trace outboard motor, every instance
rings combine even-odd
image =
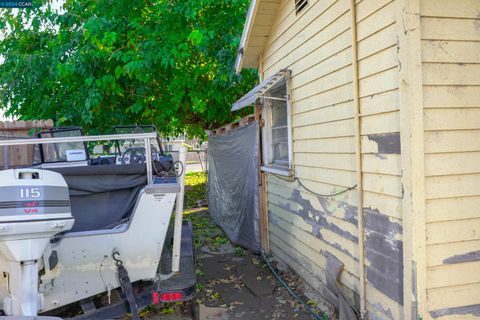
[[[51,171],[31,169],[0,170],[0,270],[8,274],[8,282],[7,295],[3,301],[3,308],[6,315],[21,316],[35,316],[41,308],[42,297],[38,293],[38,279],[39,267],[38,263],[51,239],[55,234],[69,230],[73,226],[74,220],[71,213],[68,186],[61,175]]]

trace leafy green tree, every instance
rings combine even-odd
[[[108,132],[113,124],[156,124],[159,130],[167,135],[185,132],[192,135],[202,134],[203,130],[217,127],[233,119],[230,109],[231,103],[250,89],[256,80],[256,71],[245,71],[239,76],[235,74],[233,66],[249,0],[66,0],[61,11],[53,8],[51,1],[44,0],[43,6],[16,11],[0,8],[0,106],[6,108],[8,114],[27,120],[53,118],[57,125],[81,125],[90,133]]]

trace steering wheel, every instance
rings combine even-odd
[[[140,164],[145,163],[146,159],[145,154],[145,149],[142,147],[131,147],[126,150],[122,156],[121,161],[122,163],[127,164]]]

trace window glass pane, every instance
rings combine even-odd
[[[288,137],[287,102],[285,101],[273,99],[269,99],[271,107],[271,140],[272,146],[271,150],[272,154],[270,158],[272,160],[272,164],[276,166],[283,166],[288,167]],[[286,85],[285,81],[281,81],[278,85],[271,89],[268,96],[280,99],[286,99]]]
[[[124,126],[114,127],[114,134],[136,134],[156,132],[155,126],[135,126]],[[116,143],[118,151],[122,154],[129,148],[144,148],[144,140],[132,139],[128,140],[118,140]],[[151,139],[152,144],[152,152],[157,153],[160,148],[157,139]]]
[[[278,127],[276,128],[272,128],[272,134],[273,156],[272,158],[275,165],[288,166],[288,138],[287,127]]]
[[[280,126],[286,126],[287,124],[287,105],[285,101],[272,100],[272,125],[273,127]]]

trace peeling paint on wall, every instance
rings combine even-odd
[[[368,280],[373,286],[391,299],[397,302],[398,304],[403,305],[403,281],[398,281],[398,279],[390,278],[390,276],[386,274],[383,274],[376,270],[372,268],[366,267],[366,276]]]
[[[381,315],[374,314],[376,313],[369,312],[368,315],[368,319],[371,320],[385,320],[385,315],[381,314]],[[394,318],[386,318],[389,319],[394,320]]]
[[[451,308],[440,309],[432,311],[430,311],[430,315],[434,318],[437,318],[445,316],[460,315],[472,315],[476,317],[480,317],[480,304],[475,304],[477,305],[472,305],[459,307]]]
[[[355,257],[353,253],[344,248],[340,244],[327,240],[322,234],[322,230],[328,230],[338,235],[355,243],[358,243],[358,236],[347,231],[338,226],[335,222],[331,222],[331,218],[334,217],[349,223],[356,227],[357,225],[356,213],[357,209],[355,207],[343,202],[333,201],[327,198],[321,197],[317,197],[319,202],[318,209],[314,207],[310,200],[303,198],[299,190],[293,190],[291,195],[286,203],[276,204],[276,205],[287,211],[299,216],[308,224],[312,227],[311,234],[333,247],[353,258],[357,262],[359,257]],[[278,225],[278,219],[273,212],[269,212],[270,217],[270,223]],[[295,204],[295,208],[292,208],[292,203]]]
[[[403,305],[403,244],[402,239],[403,229],[401,223],[383,214],[376,209],[364,208],[365,238],[366,277],[370,284],[398,304]],[[337,221],[331,219],[340,219],[357,227],[358,222],[357,217],[357,208],[346,203],[332,200],[328,198],[317,196],[318,203],[312,204],[311,199],[304,198],[299,190],[293,190],[290,199],[276,205],[287,211],[299,216],[312,227],[311,232],[314,236],[358,261],[357,254],[346,249],[339,243],[333,242],[322,234],[325,229],[353,242],[358,244],[358,235],[348,231],[338,225]],[[279,218],[274,213],[270,212],[270,223],[276,225],[280,223]],[[321,254],[327,257],[330,253],[322,250]]]
[[[381,312],[382,314],[387,316],[388,318],[393,320],[394,318],[394,317],[391,310],[388,308],[389,309],[384,308],[382,304],[380,303],[375,303],[371,305],[377,310]],[[376,317],[372,317],[370,313],[369,315],[369,319],[376,319]],[[383,320],[383,317],[382,318]]]
[[[278,227],[280,226],[279,221],[278,223],[278,219],[275,214],[270,211],[272,210],[268,210],[269,219],[269,223]]]
[[[378,212],[378,210],[364,209],[365,223],[365,231],[366,239],[365,244],[366,264],[366,276],[368,281],[376,288],[390,298],[403,306],[403,243],[400,239],[403,232],[402,226],[395,221],[391,221],[389,217]]]
[[[358,243],[358,237],[342,229],[334,223],[327,221],[326,216],[332,216],[332,213],[327,210],[323,207],[323,211],[314,208],[310,201],[303,198],[298,190],[294,190],[292,193],[292,200],[300,205],[303,208],[296,213],[301,216],[307,223],[321,227],[329,230],[341,236],[354,242]]]
[[[303,219],[313,227],[311,233],[317,238],[323,241],[329,245],[344,253],[349,256],[356,261],[359,259],[350,252],[337,243],[334,243],[324,238],[321,232],[321,228],[318,223],[311,219]],[[283,229],[280,225],[278,219],[274,213],[269,209],[269,223]],[[290,208],[289,204],[280,206],[285,210],[290,211],[293,215],[299,213]]]
[[[343,215],[342,219],[350,223],[355,226],[359,225],[358,224],[357,208],[356,206],[352,206],[344,202],[336,202],[335,204],[329,199],[325,197],[316,196],[325,212],[332,217],[334,214],[334,210],[340,207],[343,211]]]
[[[343,291],[342,287],[340,283],[340,277],[342,272],[344,268],[344,264],[334,255],[328,252],[325,252],[327,261],[326,266],[326,277],[327,287],[324,291],[326,294],[326,296],[330,296],[333,298],[331,302],[336,308],[338,311],[338,318],[344,320],[353,320],[357,319],[355,309],[355,307],[350,304],[345,295]]]
[[[418,298],[417,287],[417,266],[415,261],[411,261],[412,263],[411,269],[412,275],[412,279],[411,277],[412,282],[411,289],[412,287],[412,291],[411,293],[413,298],[412,305],[411,314],[411,318],[413,319],[417,318],[418,312],[418,303],[417,296]]]
[[[376,142],[378,147],[378,154],[401,154],[400,132],[395,133],[377,134],[372,134],[367,136],[369,140]]]
[[[452,264],[466,262],[480,261],[480,250],[476,250],[478,251],[474,251],[463,254],[453,256],[443,260],[444,265],[445,264]]]

